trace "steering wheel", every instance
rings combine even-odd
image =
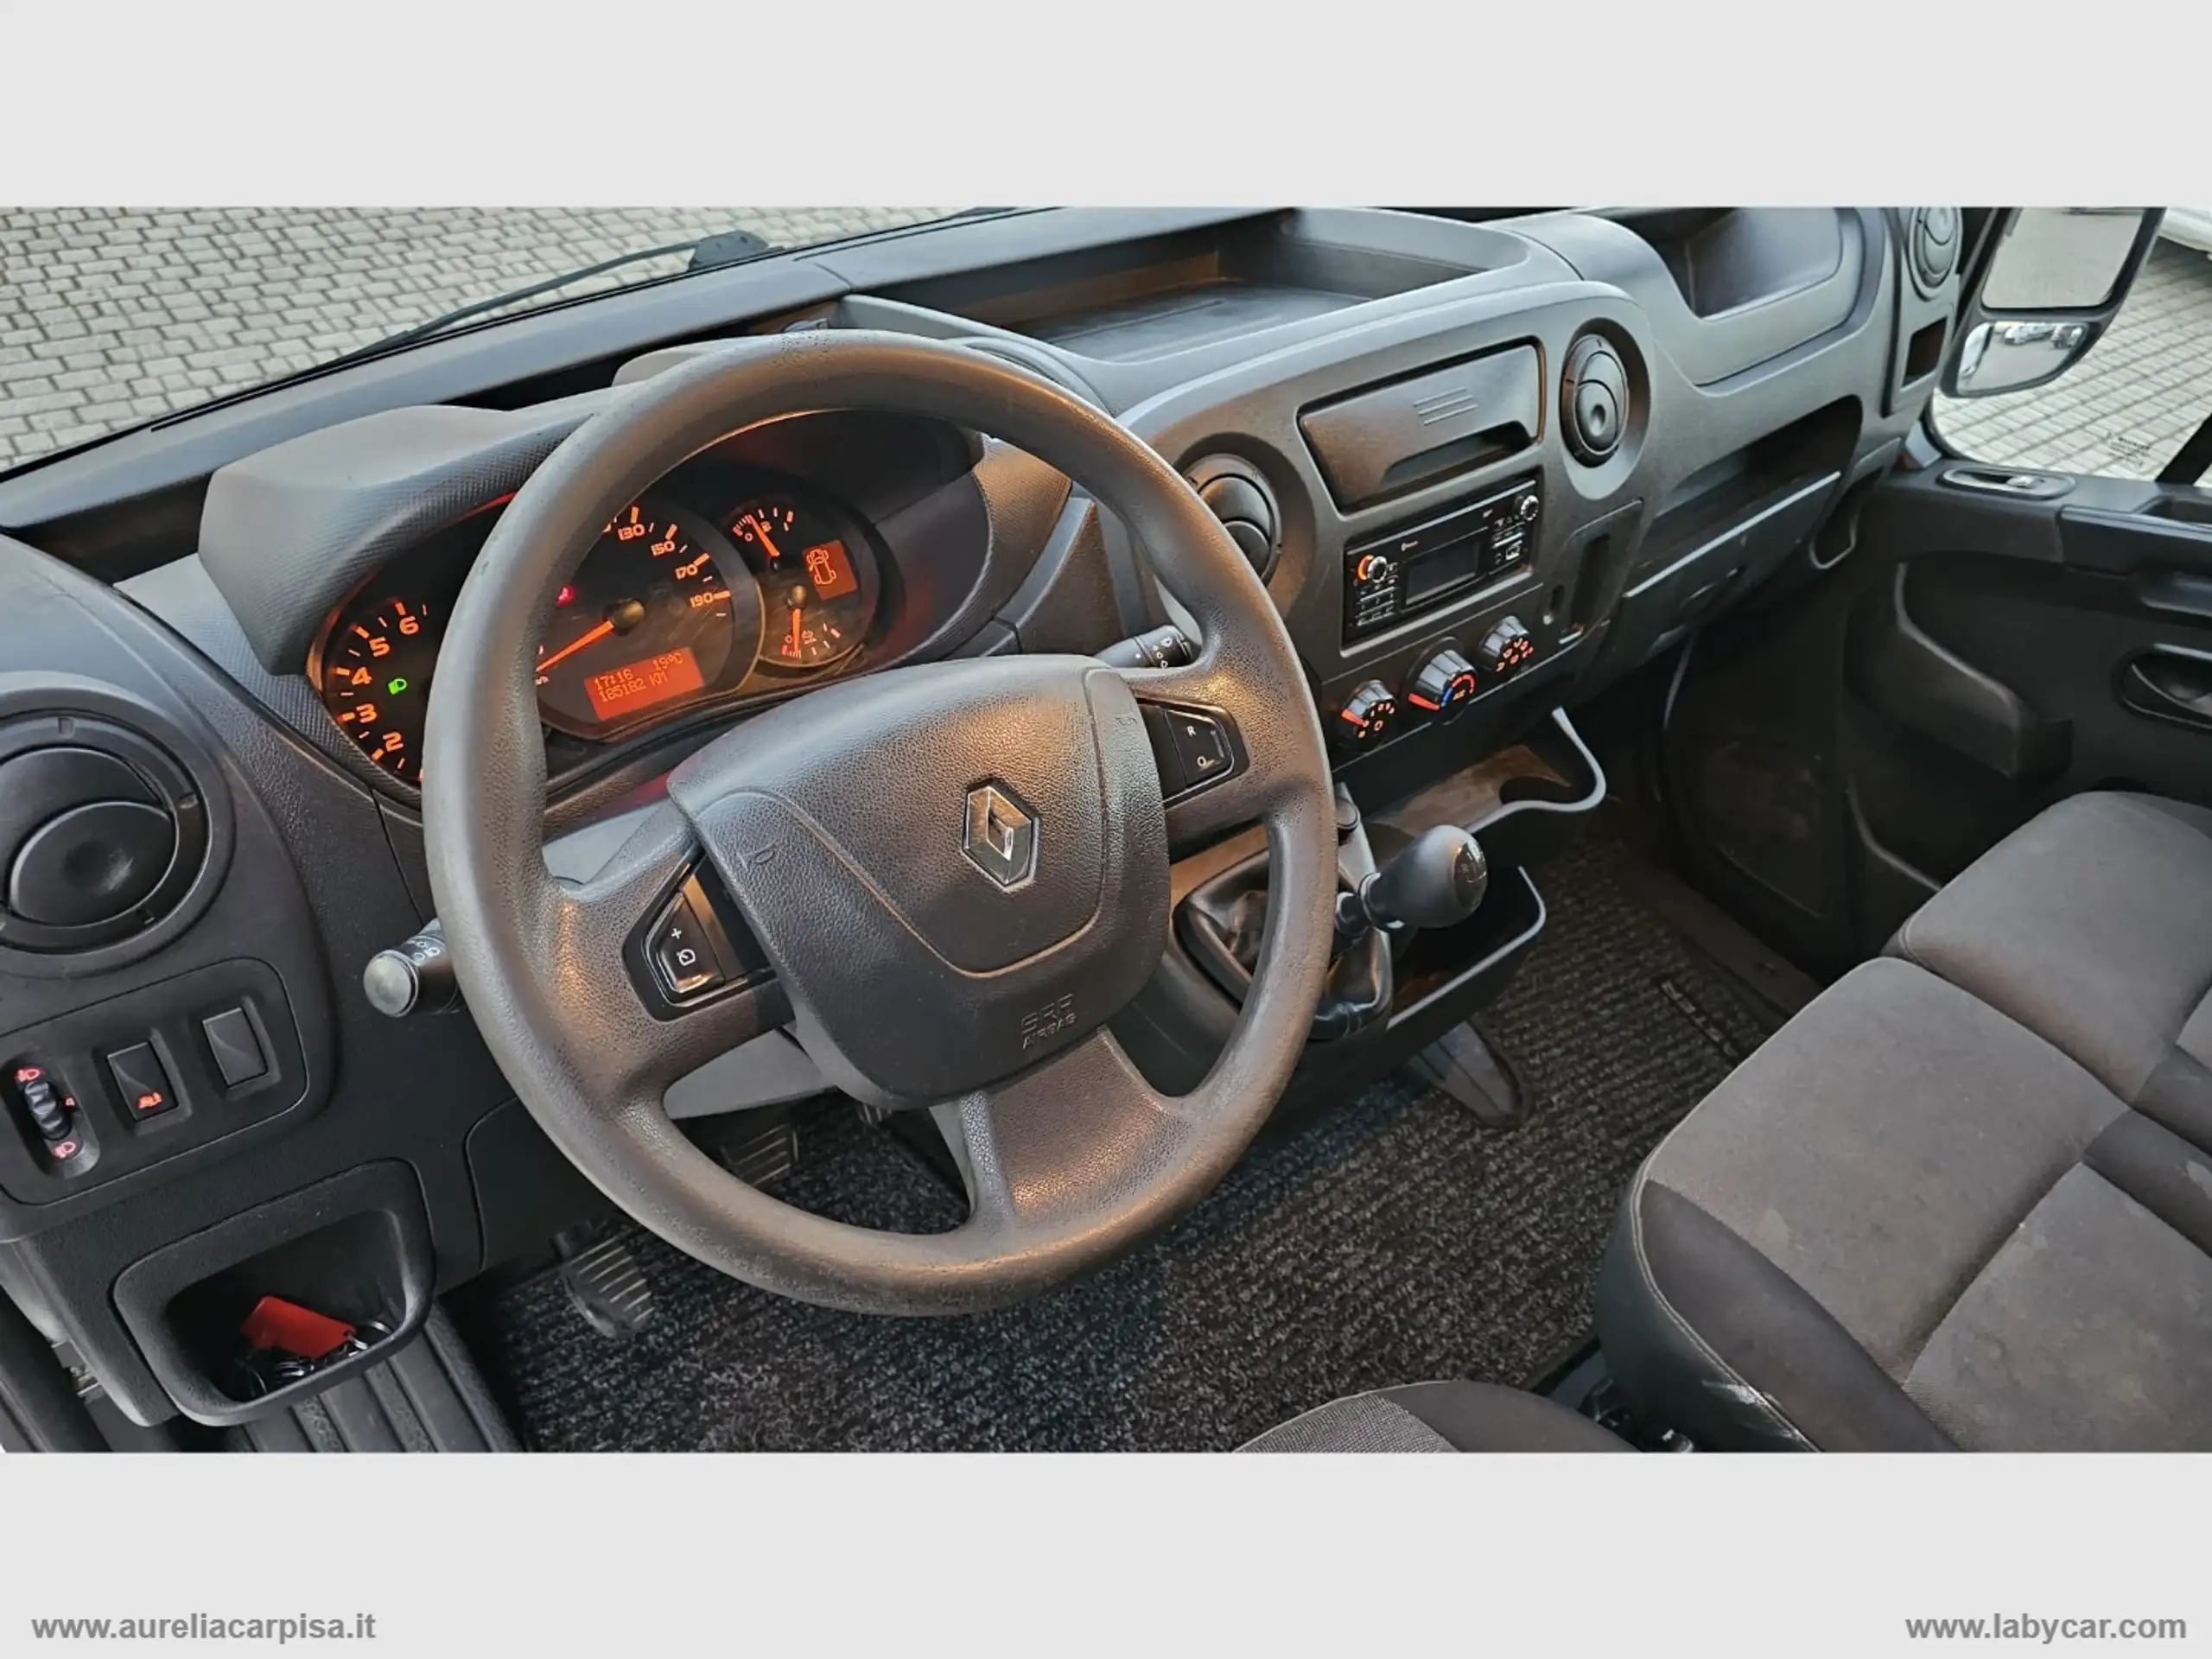
[[[423,792],[431,884],[458,982],[490,1051],[537,1122],[590,1180],[639,1223],[711,1267],[774,1293],[848,1309],[912,1315],[978,1310],[1028,1297],[1133,1245],[1196,1203],[1228,1172],[1278,1102],[1302,1050],[1331,955],[1335,817],[1320,731],[1293,646],[1263,588],[1222,525],[1166,461],[1112,419],[1024,371],[964,349],[886,334],[818,332],[744,341],[646,379],[572,433],[516,493],[480,554],[453,612],[429,702]],[[833,407],[931,416],[1015,443],[1070,476],[1116,514],[1200,626],[1204,645],[1185,667],[1122,670],[1084,656],[1007,656],[903,667],[825,686],[741,723],[683,761],[653,810],[598,874],[577,885],[555,878],[543,856],[546,763],[534,680],[537,649],[558,593],[615,515],[675,465],[734,430]],[[836,1223],[788,1205],[728,1173],[675,1128],[661,1104],[669,1084],[740,1043],[786,1022],[830,1083],[867,1102],[933,1108],[971,1188],[969,1217],[951,1232],[913,1236]],[[1208,1076],[1186,1096],[1155,1092],[1105,1027],[1155,970],[1168,932],[1170,853],[1263,823],[1273,862],[1264,941],[1243,1012]],[[655,1004],[632,967],[641,931],[703,861],[710,862],[772,965],[773,977],[683,1012]],[[1144,705],[1212,715],[1230,756],[1203,787],[1166,799]]]

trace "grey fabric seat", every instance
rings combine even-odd
[[[2123,1100],[2155,1114],[2179,1114],[2212,1133],[2212,810],[2145,796],[2103,792],[2074,797],[2048,810],[1993,849],[1926,903],[1897,932],[1890,950],[1956,984],[2042,1035],[2082,1064]]]
[[[2088,796],[2055,808],[1986,856],[1912,918],[1887,957],[1844,977],[1750,1058],[1662,1144],[1634,1180],[1600,1278],[1599,1335],[1617,1380],[1638,1410],[1707,1446],[1889,1449],[2212,1449],[2212,1116],[2191,1081],[2212,1037],[2212,815],[2135,797]]]
[[[1366,1392],[1328,1402],[1262,1434],[1237,1450],[1255,1452],[1618,1452],[1630,1450],[1627,1444],[1570,1409],[1537,1395],[1493,1385],[1451,1380]]]

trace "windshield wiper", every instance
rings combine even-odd
[[[690,240],[632,251],[451,310],[315,365],[319,371],[376,356],[436,335],[467,321],[553,292],[586,279],[637,264],[688,253],[690,257],[684,274],[741,264],[783,251],[750,231],[731,230]]]

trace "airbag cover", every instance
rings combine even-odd
[[[790,990],[804,1038],[810,1026],[880,1095],[940,1099],[1002,1077],[1085,1036],[1149,977],[1164,944],[1169,905],[1164,818],[1158,774],[1138,706],[1120,676],[1089,658],[1027,657],[944,664],[829,687],[741,727],[678,767],[669,785]]]

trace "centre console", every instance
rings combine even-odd
[[[1344,554],[1344,605],[1343,636],[1347,643],[1398,626],[1485,583],[1495,582],[1524,569],[1531,559],[1542,508],[1540,480],[1528,476],[1470,504],[1363,538]]]

